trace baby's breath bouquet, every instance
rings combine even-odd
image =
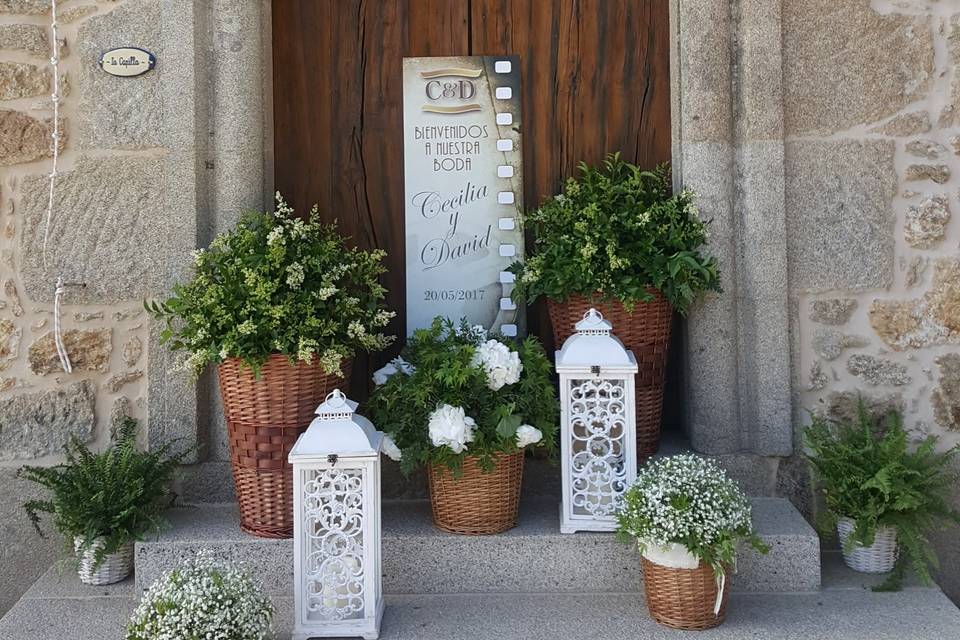
[[[462,322],[458,325],[438,317],[429,328],[417,330],[409,340],[401,356],[373,375],[378,385],[370,399],[370,418],[387,433],[383,451],[400,462],[402,471],[409,472],[421,465],[439,463],[455,470],[462,465],[464,456],[478,456],[481,465],[491,469],[495,453],[517,453],[528,446],[541,445],[552,451],[557,418],[557,402],[550,376],[551,366],[539,341],[532,337],[520,340],[490,335],[481,327]]]
[[[637,539],[642,554],[685,552],[711,567],[719,578],[735,560],[738,542],[745,541],[759,551],[766,552],[767,548],[755,534],[752,526],[750,501],[721,468],[708,459],[688,454],[650,460],[640,471],[635,484],[625,493],[618,517],[620,536],[626,540]]]
[[[688,190],[672,193],[671,172],[666,164],[650,172],[623,161],[618,154],[610,154],[600,168],[580,163],[578,179],[567,179],[562,193],[549,198],[539,207],[523,216],[523,224],[535,237],[533,250],[525,262],[517,262],[509,269],[517,276],[514,300],[531,302],[541,296],[560,302],[574,295],[601,300],[617,300],[630,310],[635,303],[653,300],[649,289],[659,290],[677,311],[684,313],[700,292],[720,289],[717,261],[702,252],[708,240],[707,226],[699,217],[694,193]]]
[[[201,552],[197,557],[166,573],[148,589],[132,616],[127,628],[125,640],[189,640],[193,639],[248,640],[263,640],[269,637],[274,608],[247,570],[217,563],[208,552]]]
[[[147,302],[147,309],[168,322],[160,338],[174,349],[190,352],[186,363],[196,375],[209,363],[219,363],[230,357],[240,358],[256,372],[272,354],[285,354],[293,361],[311,362],[316,357],[326,373],[339,375],[341,363],[359,351],[378,351],[389,345],[394,338],[383,331],[395,313],[383,309],[385,290],[377,279],[385,270],[381,263],[385,253],[348,247],[334,226],[319,222],[315,206],[306,221],[298,218],[277,192],[276,214],[253,212],[244,215],[234,230],[219,235],[207,250],[196,251],[192,280],[174,287],[174,295],[164,302]]]

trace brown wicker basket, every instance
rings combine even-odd
[[[651,302],[636,304],[632,312],[628,312],[619,301],[603,302],[592,302],[583,296],[575,295],[562,302],[547,299],[547,305],[557,349],[574,331],[574,326],[591,307],[596,308],[613,326],[613,332],[636,357],[639,370],[635,378],[636,413],[638,456],[642,459],[654,455],[659,446],[665,374],[672,319],[672,308],[664,296],[658,291],[649,291],[656,296]]]
[[[719,588],[713,570],[709,565],[702,563],[695,569],[681,569],[665,567],[642,558],[644,585],[647,604],[650,615],[656,622],[672,628],[684,630],[702,630],[719,626],[724,620],[726,616],[730,579],[724,581],[722,598],[719,613],[715,614],[714,609]]]
[[[345,378],[326,374],[317,362],[291,364],[286,356],[272,355],[264,365],[259,380],[236,358],[229,358],[219,366],[219,383],[227,420],[231,459],[242,530],[259,537],[270,538],[290,538],[293,532],[292,494],[293,488],[292,469],[287,460],[288,454],[299,436],[315,417],[314,412],[329,392],[338,387],[343,388],[349,380],[352,362],[345,361],[342,366]]]
[[[461,476],[457,477],[444,465],[431,465],[428,470],[428,476],[434,525],[444,531],[466,535],[487,535],[500,533],[516,526],[523,469],[524,455],[521,451],[514,454],[498,454],[495,458],[495,469],[486,473],[480,468],[477,457],[466,456],[463,463]]]

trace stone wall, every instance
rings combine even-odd
[[[960,443],[960,168],[960,7],[956,3],[919,0],[784,0],[782,21],[786,188],[791,302],[794,328],[795,415],[798,424],[806,421],[805,408],[842,418],[854,412],[858,393],[873,407],[900,407],[904,412],[908,429],[917,437],[938,434],[944,448]],[[960,551],[943,536],[938,545],[944,568],[943,585],[954,600],[960,598]]]

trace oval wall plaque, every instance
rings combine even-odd
[[[105,72],[115,76],[128,77],[138,76],[147,72],[155,66],[156,59],[152,53],[135,47],[122,47],[106,51],[100,58],[99,64]]]

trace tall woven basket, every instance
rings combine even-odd
[[[341,365],[345,378],[326,374],[317,362],[291,364],[285,355],[272,355],[263,367],[259,380],[236,358],[229,358],[219,366],[219,382],[227,419],[231,460],[242,530],[259,537],[270,538],[291,538],[293,531],[292,491],[293,486],[292,469],[286,459],[297,438],[311,424],[316,409],[333,388],[343,387],[350,376],[352,362],[346,361]]]
[[[650,615],[658,623],[672,628],[684,630],[702,630],[719,626],[725,619],[729,594],[729,580],[724,580],[720,611],[715,614],[715,606],[719,587],[712,568],[701,562],[696,569],[683,569],[666,567],[653,562],[644,557],[642,561],[643,578],[647,604]]]
[[[467,456],[463,462],[462,475],[458,477],[443,465],[431,465],[428,470],[428,477],[434,525],[443,531],[466,535],[487,535],[500,533],[516,526],[523,469],[524,455],[522,451],[514,454],[499,454],[494,458],[495,468],[487,473],[480,466],[476,457]]]
[[[864,573],[887,573],[894,569],[898,556],[898,549],[896,529],[888,526],[878,528],[873,545],[866,547],[854,543],[852,549],[847,550],[847,540],[853,533],[855,529],[855,523],[847,518],[840,518],[837,523],[838,536],[841,544],[843,558],[846,565],[856,571]]]
[[[636,357],[639,370],[635,378],[636,412],[638,455],[642,458],[653,456],[659,447],[661,418],[667,357],[672,318],[672,307],[660,291],[651,291],[655,297],[651,302],[635,304],[633,312],[628,312],[619,301],[603,302],[592,302],[583,296],[575,295],[562,302],[547,299],[547,305],[557,349],[573,333],[575,325],[591,307],[596,308],[613,326],[613,332]]]

